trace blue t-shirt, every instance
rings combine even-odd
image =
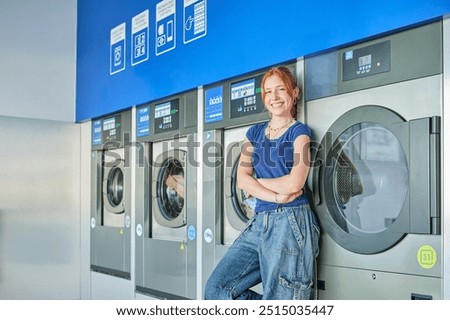
[[[288,128],[280,137],[271,140],[267,138],[265,131],[268,123],[263,123],[257,124],[249,128],[246,135],[253,147],[252,163],[256,178],[277,178],[289,174],[292,168],[294,160],[294,148],[293,144],[296,138],[302,135],[306,135],[311,138],[311,129],[301,122],[297,122]],[[255,212],[258,212],[275,209],[280,205],[274,202],[269,202],[258,199],[257,198]],[[308,203],[308,197],[304,193],[292,202],[282,205],[286,207],[296,206]]]

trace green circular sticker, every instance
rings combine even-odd
[[[417,253],[417,260],[420,266],[425,269],[430,269],[434,267],[436,263],[437,259],[437,255],[435,250],[432,246],[426,245],[422,245],[419,249]]]

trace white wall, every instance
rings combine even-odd
[[[75,81],[76,59],[76,32],[77,0],[0,0],[0,115],[29,118],[68,121],[75,122]]]

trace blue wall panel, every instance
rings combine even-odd
[[[271,65],[283,62],[357,40],[440,16],[450,12],[450,0],[406,0],[352,1],[260,0],[256,1],[230,0],[206,0],[206,35],[184,44],[183,35],[185,26],[183,14],[184,9],[183,0],[176,0],[175,23],[175,49],[157,55],[157,39],[161,36],[156,29],[156,7],[160,0],[78,0],[78,18],[76,120],[80,122],[119,110],[235,76]],[[145,10],[149,11],[149,23],[148,60],[132,66],[132,36],[131,19]],[[111,48],[110,38],[111,30],[123,23],[126,25],[124,70],[111,74],[110,58]],[[201,0],[191,0],[195,4]]]

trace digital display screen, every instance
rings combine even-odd
[[[154,132],[159,133],[174,130],[179,130],[179,100],[175,99],[170,101],[155,105],[154,110]]]
[[[120,141],[121,129],[121,117],[122,116],[119,115],[108,118],[103,119],[102,129],[102,134],[103,140],[104,142],[113,141]]]
[[[359,67],[370,65],[371,65],[372,61],[372,55],[364,55],[366,56],[359,57]]]
[[[113,117],[114,118],[105,119],[103,122],[103,131],[115,129],[115,123],[116,119]]]
[[[230,92],[231,100],[231,118],[235,118],[252,114],[262,113],[265,110],[262,102],[261,93],[261,83],[263,75],[261,75],[254,78],[252,78],[231,84]]]

